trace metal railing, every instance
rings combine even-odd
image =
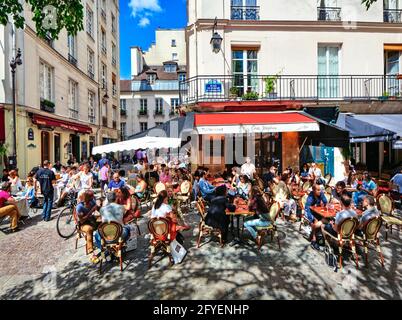
[[[79,113],[77,109],[69,108],[69,112],[70,118],[74,119],[78,119]]]
[[[154,116],[163,116],[164,114],[164,113],[163,109],[155,109],[154,112]]]
[[[138,116],[148,117],[148,110],[146,109],[144,110],[139,110],[138,112]]]
[[[318,7],[317,10],[317,19],[320,21],[341,21],[341,8],[337,7]]]
[[[402,21],[402,9],[384,9],[384,22],[393,23],[401,23]]]
[[[234,20],[260,20],[260,14],[259,16],[260,11],[260,7],[258,6],[231,6],[231,19]]]
[[[401,99],[401,90],[400,75],[281,75],[277,76],[251,75],[216,76],[211,75],[197,76],[181,82],[179,92],[180,104],[189,104],[206,101],[251,100],[292,100],[323,101],[327,100],[348,101],[356,101]]]
[[[69,53],[68,56],[68,61],[75,66],[77,66],[77,60],[73,55]]]
[[[91,115],[88,116],[89,123],[94,124],[96,123],[96,119],[95,116]]]

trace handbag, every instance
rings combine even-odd
[[[171,253],[175,264],[180,264],[183,260],[187,253],[187,251],[177,240],[173,240],[170,244]]]

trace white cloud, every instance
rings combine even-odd
[[[145,27],[149,25],[150,24],[150,20],[148,18],[144,17],[142,17],[139,22],[138,24],[139,26],[144,28]]]
[[[151,11],[152,12],[158,12],[162,11],[162,9],[159,3],[159,0],[130,0],[129,5],[131,9],[131,13],[133,17],[136,17],[138,13]]]

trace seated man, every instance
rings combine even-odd
[[[353,199],[356,206],[359,206],[362,202],[365,196],[368,195],[375,196],[375,190],[377,189],[377,185],[376,184],[372,179],[369,173],[367,171],[363,173],[363,181],[361,187],[359,184],[357,187],[358,191],[353,194]]]
[[[352,200],[350,196],[344,193],[341,197],[341,201],[340,201],[342,209],[342,210],[337,213],[334,221],[332,220],[328,223],[324,224],[324,223],[321,224],[321,228],[322,232],[324,230],[334,236],[337,236],[338,232],[340,232],[340,227],[342,223],[345,219],[353,217],[357,217],[357,215],[355,211],[351,208],[352,202]]]
[[[311,238],[311,245],[314,249],[319,250],[320,248],[316,240],[316,230],[321,226],[321,222],[316,219],[312,213],[310,207],[317,205],[323,205],[321,204],[327,205],[327,200],[322,189],[320,185],[314,183],[313,189],[308,196],[305,206],[305,214],[304,212],[305,217],[310,223],[312,229]]]
[[[125,185],[125,181],[121,179],[119,174],[114,172],[112,181],[110,181],[108,187],[110,191],[115,191],[113,190],[119,189],[123,186]]]
[[[11,191],[11,183],[9,182],[3,182],[1,183],[0,192],[0,218],[7,216],[9,216],[11,221],[11,223],[10,227],[13,233],[14,232],[18,231],[18,220],[20,216],[20,214],[13,198],[10,193]]]
[[[90,190],[86,190],[82,195],[82,201],[77,204],[76,209],[76,213],[79,220],[80,229],[86,234],[86,242],[88,253],[93,253],[93,233],[97,228],[99,224],[96,220],[96,218],[94,214],[99,208],[96,203],[94,195],[94,192]]]
[[[344,181],[338,181],[335,186],[335,187],[332,191],[332,196],[333,202],[341,203],[340,202],[341,196],[345,193],[346,185]]]
[[[102,218],[102,222],[116,222],[121,225],[123,229],[121,237],[124,242],[130,237],[130,228],[128,225],[124,225],[123,219],[126,210],[123,205],[117,204],[117,197],[116,192],[109,192],[107,195],[108,204],[100,209],[100,213]],[[96,232],[95,237],[95,242],[97,247],[101,249],[101,238],[99,232]]]
[[[359,220],[359,224],[357,232],[357,234],[362,235],[363,235],[363,227],[364,229],[366,223],[373,218],[381,216],[380,215],[380,211],[376,208],[375,203],[375,198],[372,196],[368,195],[364,197],[363,202],[363,209],[365,210]]]
[[[205,179],[205,175],[206,175],[205,171],[200,172],[199,187],[200,193],[201,191],[202,198],[208,202],[210,202],[214,196],[215,191],[215,187],[214,187]]]

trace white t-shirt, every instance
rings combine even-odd
[[[317,178],[321,178],[322,174],[321,169],[317,167],[314,169],[315,168],[310,168],[309,170],[309,174],[312,175],[313,175]]]
[[[254,172],[255,174],[256,169],[254,165],[255,164],[250,163],[246,163],[241,166],[241,174],[246,175],[250,178],[253,178]]]
[[[172,209],[170,205],[163,203],[162,203],[161,207],[157,209],[156,210],[154,206],[152,209],[151,216],[151,218],[157,218],[166,217],[166,215],[170,212],[172,212]]]
[[[80,185],[81,189],[90,189],[90,187],[89,182],[92,177],[93,176],[91,172],[88,172],[88,174],[84,174],[86,173],[82,171],[79,175],[80,181]]]

